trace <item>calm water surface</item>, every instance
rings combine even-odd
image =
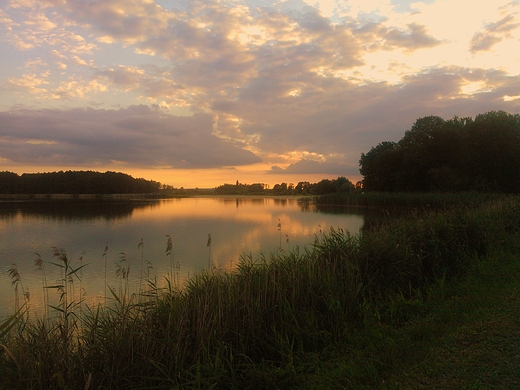
[[[80,272],[82,280],[74,279],[71,293],[91,304],[105,300],[105,264],[107,283],[117,291],[122,278],[116,276],[118,267],[129,267],[129,290],[137,293],[141,281],[149,277],[156,280],[160,286],[164,286],[166,277],[173,271],[176,280],[181,282],[194,273],[209,266],[227,270],[234,269],[242,255],[250,254],[257,260],[262,252],[268,255],[282,251],[302,250],[313,242],[315,236],[334,228],[343,228],[356,235],[364,225],[364,216],[339,209],[326,213],[302,207],[296,199],[254,198],[228,198],[188,198],[164,200],[153,202],[74,202],[70,201],[36,202],[0,202],[0,319],[14,312],[16,296],[9,271],[15,264],[19,274],[18,295],[20,303],[24,302],[23,292],[28,292],[30,309],[35,316],[43,313],[42,273],[35,266],[36,252],[43,258],[47,282],[50,286],[60,279],[60,269],[51,263],[57,261],[53,256],[53,247],[64,249],[73,266],[86,265]],[[58,296],[56,290],[49,290],[50,304],[57,304]],[[168,236],[172,239],[171,257],[166,254]],[[208,235],[212,236],[208,247]]]

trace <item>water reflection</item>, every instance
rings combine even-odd
[[[135,292],[142,281],[142,273],[156,279],[159,285],[165,286],[164,277],[173,273],[182,280],[211,264],[218,268],[228,270],[236,267],[240,256],[249,254],[256,259],[262,251],[267,255],[303,249],[314,241],[315,236],[332,228],[342,228],[356,235],[364,225],[363,215],[339,208],[323,209],[304,206],[295,198],[282,199],[253,197],[225,197],[219,198],[189,198],[165,200],[149,203],[125,202],[62,202],[4,203],[0,207],[0,316],[13,310],[13,289],[7,272],[14,262],[19,270],[24,289],[30,290],[32,310],[42,310],[41,294],[41,274],[35,271],[34,261],[36,252],[40,254],[46,265],[48,282],[59,279],[59,269],[53,265],[52,247],[64,248],[73,264],[79,264],[79,258],[87,266],[82,270],[81,291],[88,302],[104,300],[105,276],[110,285],[116,287],[121,282],[114,275],[124,253],[125,263],[129,268],[130,289]],[[171,257],[167,252],[167,235],[172,239]],[[209,233],[212,239],[210,247],[206,246]],[[105,262],[109,271],[105,275]]]
[[[373,208],[351,206],[331,205],[318,205],[304,201],[300,203],[301,210],[307,212],[317,212],[323,214],[354,214],[362,216],[364,223],[361,229],[362,232],[373,230],[378,228],[382,225],[386,223],[395,221],[399,217],[405,216],[410,214],[411,210],[406,208],[387,208],[371,207]]]
[[[121,202],[107,201],[67,201],[15,202],[0,202],[0,219],[15,218],[18,216],[25,218],[37,217],[35,218],[47,218],[59,220],[69,220],[94,219],[98,218],[107,220],[116,219],[129,218],[135,210],[146,208],[159,206],[159,201],[153,201],[142,202],[132,201]]]
[[[226,204],[226,205],[233,204],[237,207],[248,205],[264,205],[272,202],[275,205],[283,207],[289,205],[295,205],[299,203],[299,199],[295,198],[284,197],[278,198],[274,197],[268,198],[259,197],[230,196],[226,197],[213,198],[219,203]]]
[[[236,207],[239,207],[240,205],[251,204],[261,205],[265,204],[269,200],[265,198],[255,198],[235,197],[229,197],[225,198],[216,198],[216,202],[229,205],[234,203]]]

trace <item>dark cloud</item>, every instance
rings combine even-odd
[[[407,24],[407,30],[403,30],[385,26],[386,20],[378,22],[373,22],[362,24],[357,22],[349,24],[355,37],[361,40],[366,48],[371,51],[378,50],[385,50],[389,51],[401,48],[409,52],[412,52],[421,49],[434,47],[442,44],[442,41],[437,39],[429,34],[425,26],[414,23]]]
[[[470,44],[470,51],[474,53],[481,51],[487,51],[491,49],[494,45],[502,41],[503,38],[495,35],[490,35],[486,33],[476,33]]]
[[[130,2],[123,0],[69,0],[60,4],[62,8],[61,12],[67,12],[70,18],[80,24],[86,25],[90,25],[96,29],[101,36],[108,36],[126,42],[142,41],[145,37],[158,36],[167,27],[169,20],[169,14],[161,7],[153,2],[141,1],[136,1]]]
[[[412,23],[407,25],[408,31],[403,32],[395,29],[389,29],[386,35],[386,42],[384,45],[384,50],[392,50],[396,48],[403,48],[409,51],[414,51],[420,49],[433,47],[441,44],[441,41],[428,34],[425,26]]]
[[[319,11],[315,8],[309,7],[305,7],[303,11],[298,17],[300,26],[307,30],[311,32],[325,33],[329,33],[333,30],[328,19],[320,15]]]
[[[125,89],[130,88],[135,88],[141,85],[142,77],[141,78],[142,73],[137,69],[123,66],[120,66],[114,69],[107,69],[96,72],[96,76],[100,76],[105,77],[110,80],[111,83],[117,87]]]
[[[127,109],[113,110],[80,109],[62,110],[24,110],[8,113],[0,112],[0,157],[11,161],[45,165],[101,165],[116,161],[124,162],[131,166],[142,168],[157,166],[167,166],[175,168],[208,168],[235,165],[251,164],[261,161],[255,155],[230,142],[212,135],[212,119],[209,115],[197,114],[192,117],[176,117],[145,106],[132,106]]]
[[[510,37],[510,32],[516,29],[520,26],[520,23],[516,22],[516,19],[514,15],[508,15],[497,22],[488,24],[480,31],[475,34],[470,43],[470,51],[474,53],[481,51],[488,51],[496,44],[500,42],[505,38]]]
[[[518,112],[520,108],[520,99],[505,102],[503,96],[517,96],[520,84],[520,76],[512,77],[498,71],[448,67],[439,69],[432,69],[416,75],[405,77],[400,85],[392,85],[382,82],[356,86],[342,79],[330,80],[308,75],[306,85],[299,96],[276,97],[280,86],[275,82],[264,81],[248,87],[258,92],[237,101],[217,103],[214,108],[243,119],[242,131],[247,135],[259,134],[259,138],[255,145],[260,150],[283,154],[292,151],[314,153],[325,157],[332,156],[336,159],[342,157],[347,164],[356,165],[361,154],[383,140],[399,140],[418,118],[429,115],[438,115],[447,119],[456,116],[472,116],[495,109],[502,109],[509,112]],[[469,96],[461,94],[461,87],[469,83],[484,80],[489,91]]]

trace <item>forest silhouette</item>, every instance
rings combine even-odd
[[[479,114],[473,119],[468,117],[460,118],[456,116],[448,120],[435,116],[420,117],[398,142],[383,141],[369,151],[360,155],[360,172],[363,177],[363,188],[368,191],[407,192],[453,192],[468,191],[516,193],[520,192],[520,115],[507,113],[503,111],[491,111],[484,114]]]

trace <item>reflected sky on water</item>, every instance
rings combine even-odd
[[[42,276],[34,264],[37,252],[44,261],[45,272],[48,285],[55,283],[61,278],[59,267],[53,265],[53,247],[64,249],[74,267],[87,264],[81,271],[81,282],[75,278],[70,293],[82,297],[90,304],[105,300],[105,265],[108,284],[118,291],[122,279],[115,276],[118,267],[129,267],[129,292],[137,292],[145,278],[156,279],[159,286],[166,286],[165,278],[173,270],[176,280],[182,281],[194,273],[209,266],[227,270],[236,266],[241,255],[250,255],[257,260],[262,252],[268,255],[282,251],[302,250],[313,243],[315,236],[334,228],[342,228],[356,235],[363,228],[364,220],[362,213],[348,212],[343,208],[327,209],[322,212],[299,203],[296,198],[283,198],[197,197],[144,202],[64,201],[30,202],[0,202],[0,319],[15,309],[15,291],[8,270],[15,264],[20,275],[19,298],[23,303],[22,290],[29,291],[31,311],[41,314],[43,305]],[[57,304],[58,294],[52,289],[49,293],[51,303]],[[166,254],[168,235],[172,240],[171,257]],[[208,248],[208,235],[211,235],[211,244]]]

